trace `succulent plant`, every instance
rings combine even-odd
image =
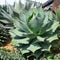
[[[22,55],[20,51],[16,50],[17,51],[12,50],[11,52],[8,50],[3,48],[2,50],[0,47],[0,60],[25,60]]]
[[[14,34],[14,38],[13,39],[16,44],[19,49],[20,47],[20,49],[22,53],[25,57],[26,58],[30,59],[28,58],[32,57],[36,57],[34,58],[38,59],[47,53],[51,53],[51,48],[56,45],[54,45],[56,41],[57,44],[58,38],[58,34],[59,30],[58,32],[57,29],[59,25],[59,21],[58,21],[55,19],[54,18],[52,14],[52,12],[48,11],[50,12],[44,12],[42,8],[38,7],[39,8],[33,8],[28,11],[25,13],[20,13],[20,17],[19,15],[20,18],[16,18],[14,25],[15,25],[16,29],[13,29],[11,32],[12,37]]]
[[[21,50],[21,52],[24,56],[26,59],[33,60],[35,58],[37,60],[44,56],[48,53],[50,54],[51,52],[51,48],[52,50],[54,46],[55,47],[58,40],[58,36],[59,30],[56,29],[59,27],[59,21],[56,19],[55,18],[52,13],[51,11],[46,12],[44,11],[43,10],[40,6],[38,7],[34,7],[30,9],[26,10],[28,9],[22,9],[21,11],[17,11],[17,12],[11,7],[9,8],[13,9],[9,11],[12,11],[12,16],[11,14],[6,12],[3,10],[2,9],[2,14],[5,19],[6,17],[6,20],[12,21],[13,25],[14,25],[15,29],[10,30],[11,38],[12,36],[13,45],[17,46],[17,48]]]

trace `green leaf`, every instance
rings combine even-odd
[[[27,50],[23,50],[22,48],[21,52],[22,54],[29,53],[29,51]]]
[[[49,24],[48,16],[47,12],[44,20],[43,25],[44,27],[48,22]]]
[[[42,48],[37,44],[31,44],[27,49],[33,52],[33,53],[37,50]]]
[[[18,36],[24,36],[22,35],[27,34],[20,31],[17,30],[19,29],[14,29],[16,30],[12,30],[11,33],[13,33]]]
[[[52,32],[55,32],[56,30],[59,26],[60,25],[58,21],[54,20],[52,27],[51,26]]]
[[[1,15],[2,14],[4,18],[7,18],[5,19],[11,22],[13,22],[13,20],[12,16],[2,9]]]
[[[42,19],[44,18],[45,13],[41,6],[38,8],[37,9],[38,13],[40,14]]]
[[[42,49],[42,51],[49,51],[50,52],[51,45],[47,46],[47,47]]]
[[[57,35],[58,34],[54,35],[48,38],[47,41],[51,42],[58,39]]]
[[[22,39],[14,39],[14,42],[17,44],[29,44],[29,38],[26,38]]]
[[[44,42],[45,38],[43,38],[39,36],[37,36],[37,40],[41,42]]]
[[[35,33],[38,33],[41,28],[43,21],[39,14],[35,15],[37,16],[33,16],[33,17],[28,24],[30,29]]]
[[[20,30],[26,32],[26,33],[30,33],[30,31],[26,23],[22,21],[20,21]]]
[[[48,13],[48,15],[50,20],[54,19],[53,18],[53,14],[50,10]]]
[[[16,35],[10,31],[11,32],[9,32],[12,38],[14,38]]]
[[[26,14],[24,14],[21,12],[19,17],[21,21],[25,23],[26,25],[27,23],[27,19]]]
[[[14,18],[14,27],[20,28],[20,23],[18,18]]]

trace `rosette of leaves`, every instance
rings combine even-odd
[[[14,25],[15,29],[11,30],[10,32],[13,42],[12,40],[13,45],[16,45],[18,49],[20,49],[25,58],[28,59],[33,60],[35,57],[36,59],[37,60],[43,56],[51,52],[50,49],[55,46],[56,41],[57,43],[58,38],[58,34],[59,30],[58,32],[57,29],[59,25],[59,21],[54,18],[56,17],[53,17],[52,12],[48,11],[50,12],[44,12],[42,8],[38,7],[36,8],[35,6],[34,8],[26,10],[27,9],[22,9],[22,11],[17,11],[20,9],[16,10],[15,9],[9,10],[9,13],[5,12],[7,11],[2,10],[2,14],[5,19],[9,21],[12,21]]]
[[[50,49],[55,46],[56,41],[57,43],[58,38],[58,34],[59,30],[58,32],[57,29],[59,25],[59,21],[58,21],[55,19],[54,18],[52,14],[52,12],[48,11],[50,12],[44,12],[42,8],[38,7],[39,8],[35,8],[31,9],[25,13],[23,13],[21,12],[19,17],[21,18],[15,18],[14,22],[14,26],[17,28],[10,31],[12,32],[10,32],[13,38],[13,42],[14,40],[16,47],[17,45],[17,48],[21,50],[22,54],[24,55],[26,59],[29,58],[27,59],[33,60],[33,58],[39,59],[40,58],[46,54],[49,53],[51,53]]]
[[[11,53],[9,50],[0,48],[0,60],[25,60],[22,55],[20,51],[16,50],[17,51],[12,50]]]

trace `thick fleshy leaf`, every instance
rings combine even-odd
[[[9,32],[12,38],[14,38],[16,35],[10,31],[11,32]]]
[[[50,29],[52,24],[52,21],[47,22],[49,23],[45,23],[47,24],[42,26],[44,27],[42,27],[40,33],[39,31],[40,35],[43,35],[45,33],[46,34],[46,32],[48,34],[51,32],[50,31],[53,29]],[[47,32],[49,32],[48,33]]]
[[[1,15],[2,14],[4,18],[7,18],[5,19],[11,22],[13,22],[14,18],[13,20],[12,16],[2,9]]]
[[[42,48],[37,44],[31,44],[27,49],[33,52],[33,53],[37,50]]]
[[[18,36],[24,36],[22,35],[27,34],[19,31],[17,30],[19,29],[14,29],[16,30],[12,30],[11,32]]]
[[[41,42],[44,42],[45,38],[43,38],[39,36],[37,36],[37,40]]]
[[[44,18],[45,13],[41,6],[38,8],[37,9],[38,13],[40,14],[42,19]]]
[[[22,55],[23,54],[28,53],[30,52],[27,50],[21,50]]]
[[[48,17],[47,12],[44,20],[43,25],[44,26],[48,23],[49,23]]]
[[[54,32],[56,31],[56,30],[59,26],[60,25],[58,21],[54,20],[54,21],[51,28],[53,33]]]
[[[48,13],[48,16],[51,21],[53,18],[53,14],[50,10]]]
[[[57,35],[58,34],[54,35],[48,38],[47,41],[51,42],[58,39]]]
[[[29,44],[29,38],[26,38],[22,39],[14,39],[14,42],[17,44]]]
[[[32,33],[32,32],[29,28],[25,22],[21,21],[20,22],[20,30],[25,32],[28,33]]]
[[[43,21],[38,13],[35,17],[34,15],[33,17],[30,21],[28,25],[29,25],[30,29],[35,33],[38,33],[41,28]]]
[[[42,49],[41,51],[50,51],[51,47],[51,45],[47,47]]]
[[[21,21],[25,23],[26,25],[27,23],[27,19],[26,15],[21,12],[19,17]]]
[[[18,18],[14,18],[14,27],[20,28],[20,26],[19,19]]]

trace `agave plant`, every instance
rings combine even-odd
[[[22,54],[26,57],[25,58],[31,59],[29,58],[32,57],[31,60],[33,60],[33,56],[34,57],[37,59],[38,59],[46,54],[51,53],[52,46],[53,47],[57,46],[56,45],[55,43],[57,43],[58,39],[58,35],[59,31],[57,31],[57,29],[59,25],[59,21],[58,21],[55,19],[54,18],[52,14],[52,12],[48,11],[50,12],[44,12],[42,8],[38,7],[39,8],[35,8],[28,10],[30,11],[26,11],[28,12],[26,13],[21,12],[19,18],[15,18],[14,22],[14,26],[17,28],[10,31],[12,32],[10,32],[13,38],[13,41],[17,44],[14,44],[18,46],[17,47],[21,50]]]
[[[57,29],[59,26],[59,21],[55,19],[53,15],[52,16],[52,12],[49,11],[49,12],[42,11],[44,10],[40,7],[35,7],[28,10],[24,9],[22,9],[22,10],[18,12],[17,10],[17,12],[13,9],[12,8],[11,6],[12,11],[11,9],[10,12],[11,10],[12,14],[8,13],[7,12],[3,10],[1,12],[3,13],[1,13],[6,20],[11,21],[12,21],[15,28],[15,29],[10,30],[11,38],[12,36],[12,41],[13,45],[16,45],[18,49],[20,49],[25,58],[28,59],[33,60],[35,58],[37,60],[41,58],[41,57],[46,55],[47,54],[51,53],[51,51],[53,48],[54,47],[55,47],[58,40],[58,35],[59,31]]]

